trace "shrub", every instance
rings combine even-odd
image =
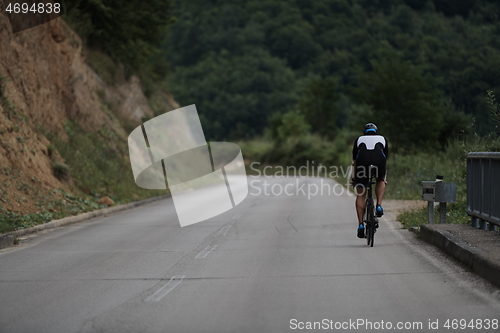
[[[65,181],[69,179],[70,172],[69,168],[66,164],[59,162],[54,162],[52,165],[53,173],[56,178],[60,180],[64,180]]]
[[[493,117],[493,123],[495,124],[495,128],[497,133],[500,134],[500,105],[497,103],[496,98],[493,92],[494,91],[488,90],[487,92],[488,96],[487,101],[490,108],[492,119]]]

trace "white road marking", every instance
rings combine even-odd
[[[218,246],[216,245],[209,245],[194,258],[204,258]]]
[[[231,225],[229,225],[224,227],[219,231],[218,235],[222,234],[221,233],[225,236],[230,228],[231,228]]]
[[[239,213],[235,215],[231,218],[233,219],[237,219],[241,217],[241,214]]]
[[[153,294],[146,299],[145,301],[159,301],[169,293],[178,285],[179,285],[186,276],[184,275],[177,275],[179,276],[174,276],[162,287]]]

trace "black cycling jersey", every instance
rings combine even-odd
[[[355,140],[352,153],[353,158],[356,162],[356,169],[354,175],[355,185],[366,185],[368,182],[368,165],[375,165],[375,177],[379,180],[384,179],[386,172],[386,160],[388,156],[388,147],[387,140],[381,135],[368,133],[370,134],[360,136]]]

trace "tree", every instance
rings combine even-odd
[[[292,72],[294,78],[286,85],[267,85],[262,72],[255,76],[257,87],[276,89],[273,93],[258,94],[264,109],[271,103],[283,105],[288,103],[275,102],[274,97],[289,96],[310,77],[334,77],[338,85],[338,92],[345,95],[353,104],[361,103],[348,87],[358,85],[355,67],[367,71],[373,70],[371,61],[380,57],[378,50],[383,47],[393,49],[397,59],[408,62],[420,70],[416,75],[424,80],[425,93],[438,96],[427,99],[428,106],[423,109],[434,108],[443,99],[453,103],[451,112],[445,118],[453,120],[459,110],[476,118],[476,131],[482,134],[490,133],[489,114],[483,94],[487,88],[500,88],[500,23],[500,2],[496,0],[321,0],[314,1],[302,0],[238,0],[228,1],[172,0],[175,15],[179,17],[179,22],[170,29],[168,40],[164,45],[172,74],[176,75],[207,63],[207,59],[226,54],[226,58],[240,59],[252,56],[259,57],[257,50],[270,56]],[[212,102],[237,99],[231,84],[214,91],[206,99]],[[183,96],[195,86],[204,90],[213,90],[206,85],[202,87],[188,78],[174,82]],[[205,115],[208,122],[214,120],[219,129],[211,132],[224,132],[229,120],[211,113]],[[261,128],[250,129],[254,122],[245,120],[243,127],[249,129],[247,133],[261,133]],[[273,108],[271,113],[291,111],[296,105],[285,105],[286,107]],[[217,76],[224,69],[217,65],[217,71],[207,71],[202,75]],[[312,131],[325,133],[324,126],[311,123]],[[176,93],[176,98],[185,105],[183,97]],[[426,80],[427,76],[437,78],[437,82]],[[232,70],[239,71],[236,65],[231,65]],[[198,104],[206,102],[196,100],[188,96]],[[211,80],[200,79],[208,84]],[[440,137],[446,137],[447,130]],[[253,94],[247,89],[245,94]],[[441,105],[438,109],[448,109]],[[241,116],[241,121],[249,117]],[[426,100],[420,96],[417,100]],[[254,103],[255,99],[246,102]]]
[[[293,137],[297,138],[306,135],[309,131],[309,126],[305,120],[303,115],[300,114],[296,111],[291,111],[284,114],[281,118],[281,123],[277,130],[278,137],[276,139],[279,141],[285,140],[288,138]]]
[[[308,30],[304,28],[293,25],[287,25],[289,26],[282,27],[273,32],[270,37],[272,54],[276,56],[287,60],[288,65],[294,69],[300,68],[313,62],[313,61],[322,51],[321,47],[316,43]]]
[[[68,13],[67,20],[87,42],[90,47],[99,49],[125,65],[127,69],[134,71],[147,64],[154,55],[160,52],[159,47],[165,37],[167,27],[174,22],[170,12],[170,1],[164,0],[151,0],[145,5],[143,1],[135,0],[122,1],[118,0],[81,0],[75,8]]]
[[[311,125],[312,131],[324,136],[331,138],[334,137],[334,132],[337,127],[336,123],[338,111],[336,106],[339,96],[337,93],[337,85],[334,79],[330,77],[328,78],[318,78],[312,79],[304,92],[304,97],[299,101],[298,106],[300,113],[304,116],[306,121]]]
[[[475,0],[433,0],[435,6],[438,11],[442,11],[445,15],[450,16],[460,15],[466,18],[470,10],[474,8],[474,6],[477,1]]]
[[[495,129],[498,135],[499,133],[500,135],[500,106],[496,100],[496,98],[492,90],[488,90],[487,92],[488,96],[487,101],[490,108],[491,114],[491,116],[495,125]]]
[[[248,138],[262,133],[268,122],[268,118],[274,113],[283,113],[293,108],[297,101],[294,86],[294,76],[292,71],[285,66],[284,61],[273,57],[264,51],[256,49],[243,56],[234,56],[225,51],[218,53],[213,52],[194,66],[186,67],[177,67],[176,72],[168,78],[168,88],[182,105],[196,104],[201,118],[205,136],[210,139],[220,140],[225,139],[235,140]]]
[[[422,76],[419,69],[407,63],[399,61],[395,58],[386,57],[383,61],[372,61],[373,71],[361,74],[361,87],[355,90],[360,99],[373,107],[375,119],[367,119],[366,122],[371,121],[377,124],[383,133],[388,136],[393,148],[414,149],[437,148],[441,132],[443,115],[445,109],[439,98],[439,92],[434,88],[431,80]]]

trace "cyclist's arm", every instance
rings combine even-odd
[[[389,155],[389,150],[388,145],[387,138],[384,137],[385,141],[384,153],[386,157],[386,161]],[[387,169],[386,172],[386,176],[385,174],[384,181],[386,185],[387,183]]]
[[[354,142],[352,153],[352,157],[351,176],[351,184],[354,184],[355,178],[356,163],[356,159],[358,154],[358,148],[357,143],[358,139],[357,138]]]
[[[386,155],[386,159],[388,158],[389,154],[389,150],[388,145],[387,138],[384,137],[385,141],[384,150],[383,150],[384,152],[385,157]]]
[[[353,185],[354,185],[355,179],[356,161],[356,160],[352,160],[352,163],[350,171],[350,184]]]

